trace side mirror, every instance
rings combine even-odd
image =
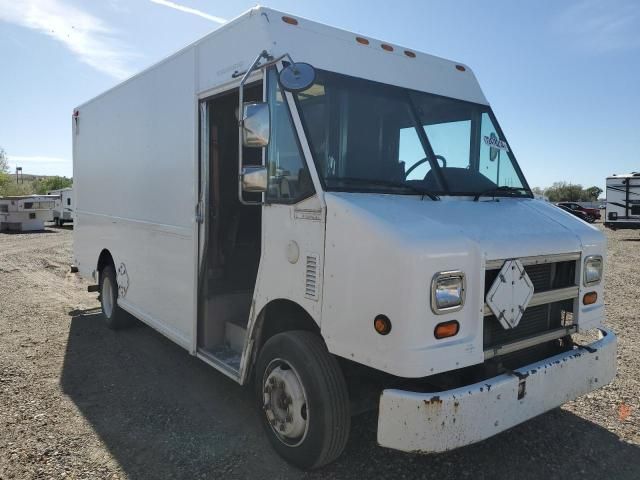
[[[242,189],[244,192],[255,193],[259,193],[266,192],[268,180],[268,171],[266,167],[262,166],[248,166],[242,168]]]
[[[279,77],[280,85],[286,90],[292,92],[300,92],[305,90],[312,86],[315,82],[316,74],[314,67],[306,63],[298,62],[300,63],[292,63],[286,67],[280,72]]]
[[[243,145],[246,147],[265,147],[269,144],[270,120],[270,116],[268,104],[264,102],[251,102],[243,104],[243,129],[242,133],[243,139]]]

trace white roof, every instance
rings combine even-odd
[[[236,78],[233,74],[245,70],[262,50],[266,50],[276,58],[286,53],[290,54],[293,60],[307,62],[318,68],[398,86],[484,104],[488,104],[472,71],[467,65],[431,55],[364,35],[357,34],[275,10],[259,6],[248,11],[197,41],[114,87],[114,89],[133,81],[151,70],[165,67],[170,69],[169,64],[187,56],[193,59],[193,68],[196,73],[196,93],[201,93],[231,82]],[[78,107],[79,108],[104,95],[109,91]]]
[[[640,172],[630,172],[632,173],[620,174],[614,174],[611,176],[607,177],[607,179],[620,178],[627,178],[640,177]]]

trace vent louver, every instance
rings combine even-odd
[[[319,256],[312,254],[306,256],[305,281],[305,297],[310,299],[317,300],[318,298],[319,268]]]

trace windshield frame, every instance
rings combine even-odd
[[[497,192],[490,196],[499,197],[535,198],[533,193],[522,171],[514,153],[490,105],[477,103],[424,91],[416,90],[362,78],[322,69],[317,72],[322,72],[372,84],[395,89],[401,91],[410,111],[414,129],[420,141],[421,146],[442,190],[434,190],[430,192],[437,196],[443,195],[447,196],[472,197],[482,192],[474,191],[452,191],[446,181],[443,171],[438,162],[427,133],[420,121],[415,102],[411,98],[411,94],[425,95],[479,107],[488,115],[500,138],[507,144],[510,162],[523,188],[513,187],[525,192],[521,194],[514,194],[514,192]],[[398,191],[383,191],[373,187],[345,187],[329,186],[324,176],[320,174],[321,170],[310,133],[303,105],[300,104],[299,92],[291,94],[294,104],[291,106],[297,110],[300,121],[314,166],[318,174],[318,178],[323,190],[329,192],[334,191],[341,192],[374,193],[402,195],[421,195],[416,191],[411,191],[409,186],[406,192]]]

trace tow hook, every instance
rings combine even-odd
[[[518,392],[517,399],[520,400],[524,398],[526,394],[526,379],[528,376],[528,374],[524,374],[519,372],[506,369],[506,373],[516,376],[519,380],[518,387]]]

